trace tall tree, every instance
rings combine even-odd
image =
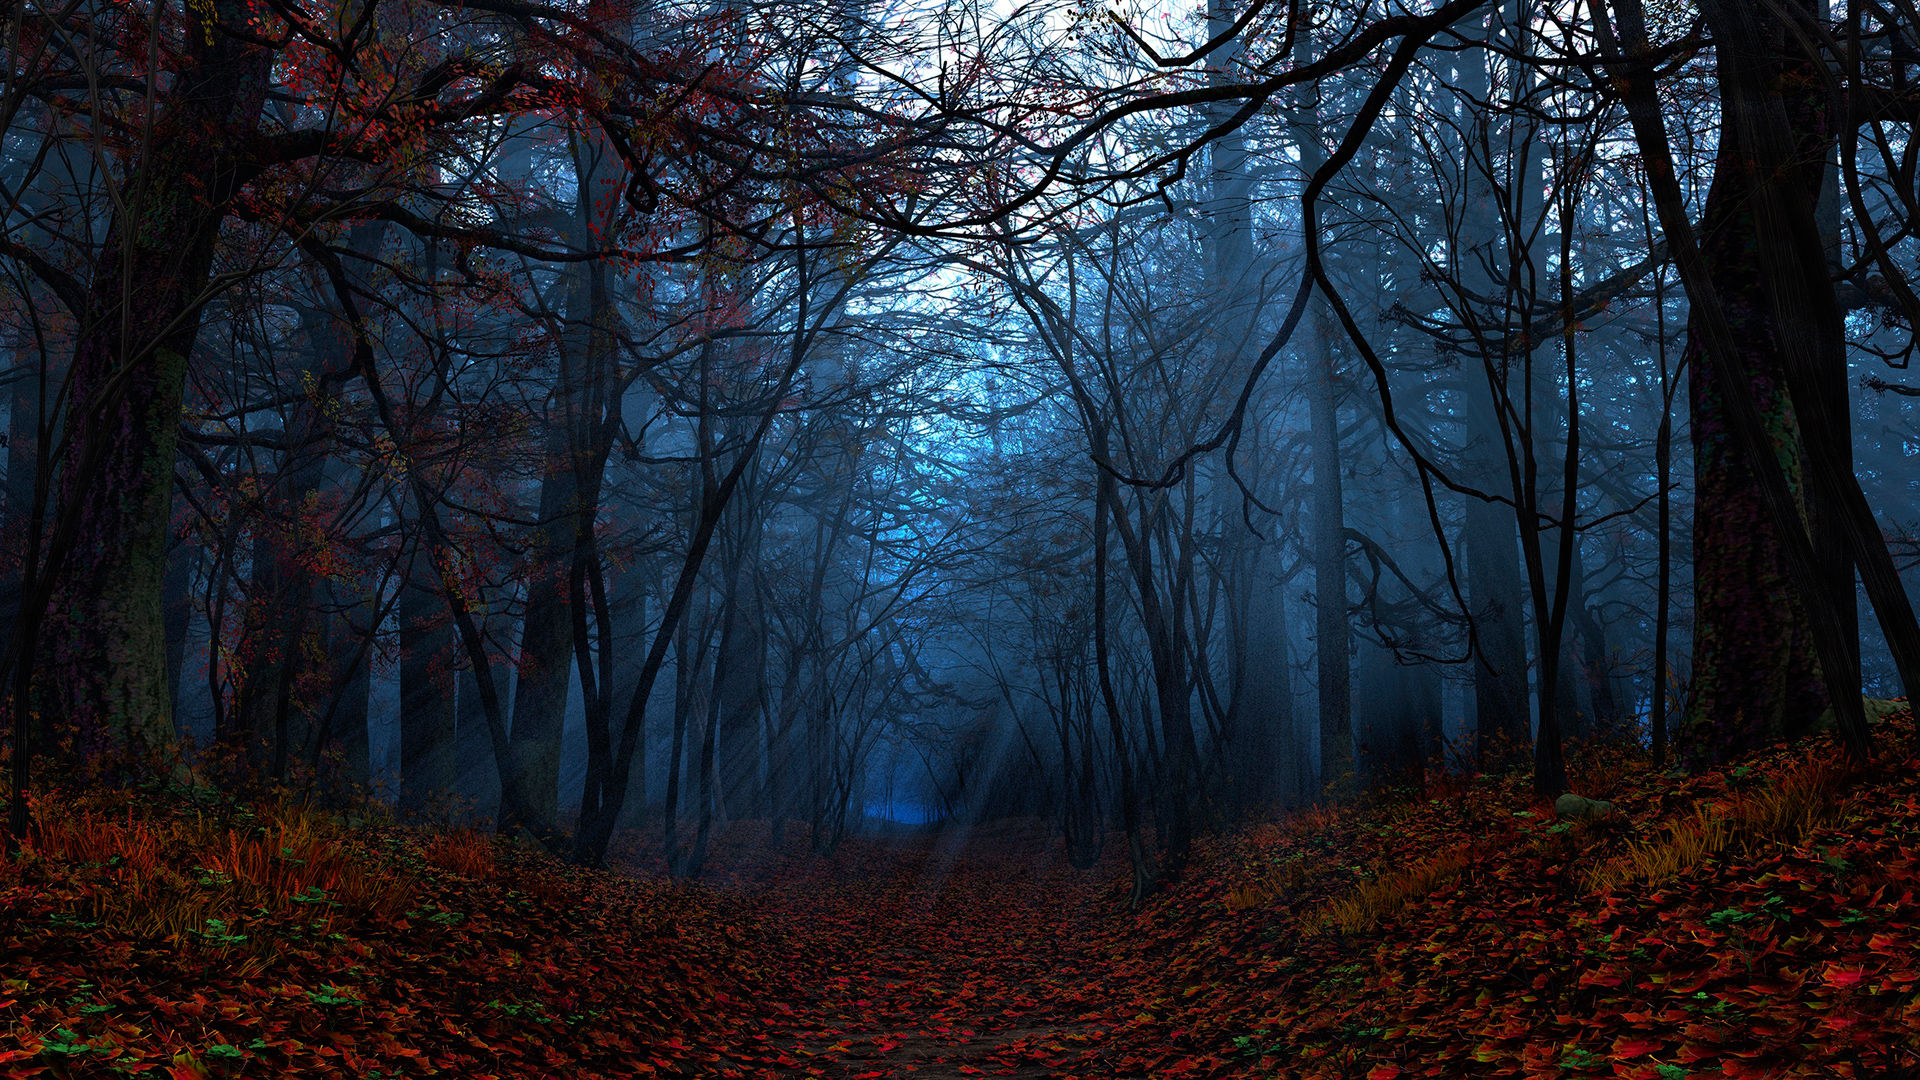
[[[171,702],[167,684],[162,591],[173,490],[174,458],[186,369],[208,295],[217,243],[232,200],[258,169],[255,140],[270,86],[271,50],[222,28],[243,24],[250,14],[239,0],[216,0],[163,32],[174,38],[182,61],[170,80],[151,91],[150,125],[115,177],[117,210],[86,286],[71,371],[68,468],[61,472],[58,522],[41,596],[27,599],[35,609],[50,595],[38,684],[40,707],[75,731],[86,750],[150,768],[172,753]]]
[[[1480,491],[1512,498],[1506,431],[1497,412],[1494,389],[1504,375],[1513,291],[1499,286],[1516,280],[1519,263],[1512,258],[1514,225],[1525,228],[1525,207],[1503,214],[1499,195],[1514,188],[1503,180],[1531,156],[1530,127],[1501,124],[1492,109],[1492,54],[1475,48],[1459,55],[1455,78],[1461,149],[1461,172],[1458,196],[1462,213],[1454,256],[1461,291],[1454,302],[1474,340],[1497,347],[1468,353],[1461,376],[1464,428],[1461,480]],[[1472,674],[1476,760],[1481,769],[1492,770],[1521,761],[1532,738],[1524,631],[1524,605],[1513,513],[1497,501],[1466,498],[1461,543],[1474,637]],[[1490,12],[1484,23],[1506,35],[1515,34],[1514,21]]]
[[[1682,202],[1649,68],[1625,64],[1627,105],[1661,221],[1690,299],[1691,406],[1696,458],[1696,538],[1707,516],[1726,512],[1748,522],[1751,563],[1742,582],[1729,581],[1713,563],[1696,567],[1695,685],[1726,683],[1693,712],[1692,757],[1705,761],[1806,728],[1806,710],[1825,695],[1855,756],[1868,754],[1868,734],[1859,700],[1854,641],[1832,594],[1840,572],[1835,545],[1817,543],[1806,531],[1832,521],[1846,532],[1842,550],[1856,562],[1905,683],[1920,681],[1920,630],[1885,543],[1835,434],[1842,431],[1831,386],[1831,365],[1844,362],[1844,330],[1817,220],[1817,203],[1831,139],[1821,59],[1805,52],[1805,35],[1782,20],[1811,18],[1810,5],[1798,4],[1767,14],[1716,2],[1704,11],[1715,40],[1723,123],[1715,175],[1698,241]],[[1620,40],[1639,51],[1649,39],[1638,0],[1619,2]],[[1748,669],[1726,666],[1736,648],[1760,648]],[[1825,686],[1805,690],[1809,651]],[[1729,640],[1737,624],[1757,619],[1746,638]],[[1607,42],[1615,37],[1604,15],[1594,24]]]
[[[446,815],[456,779],[454,669],[457,634],[448,614],[437,566],[424,545],[415,545],[398,607],[400,646],[400,695],[399,699],[401,810],[412,815]]]
[[[1319,719],[1321,788],[1339,791],[1351,785],[1353,761],[1351,714],[1351,635],[1348,613],[1346,548],[1340,450],[1340,384],[1335,339],[1339,331],[1322,295],[1310,299],[1311,340],[1305,347],[1304,386],[1310,405],[1309,434],[1313,474],[1310,538],[1310,551],[1315,573],[1315,650]],[[1292,119],[1303,177],[1310,179],[1322,173],[1328,161],[1317,109],[1295,109]],[[1296,45],[1296,62],[1304,61],[1311,52],[1310,36],[1302,34]]]

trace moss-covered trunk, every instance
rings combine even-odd
[[[1689,397],[1696,490],[1694,530],[1695,608],[1692,703],[1682,753],[1696,762],[1718,761],[1805,731],[1827,704],[1807,612],[1790,578],[1782,537],[1768,513],[1753,466],[1737,439],[1698,327],[1689,325]],[[1805,514],[1805,449],[1801,422],[1790,396],[1782,334],[1839,330],[1834,320],[1824,327],[1779,325],[1769,288],[1752,191],[1759,182],[1756,148],[1745,143],[1742,124],[1730,123],[1723,130],[1701,228],[1701,253],[1731,328],[1743,375],[1778,460]],[[1799,167],[1765,179],[1800,189],[1785,204],[1811,216],[1822,177],[1828,144],[1819,76],[1808,61],[1779,54],[1764,91],[1788,119],[1801,153]],[[1849,565],[1826,583],[1833,588],[1854,588]],[[1758,107],[1729,93],[1727,109]],[[1725,57],[1722,63],[1753,63],[1753,56]],[[1829,354],[1840,342],[1808,343]]]
[[[163,591],[176,445],[186,371],[228,202],[246,174],[245,148],[259,121],[268,77],[268,57],[262,49],[213,34],[213,41],[161,92],[149,149],[121,177],[128,212],[117,217],[94,268],[72,366],[70,444],[57,494],[56,534],[69,540],[49,608],[37,657],[37,707],[91,759],[109,753],[148,762],[171,745],[172,725],[166,670]]]

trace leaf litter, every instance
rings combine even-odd
[[[1879,726],[1880,758],[1851,770],[1828,735],[1691,777],[1662,776],[1643,762],[1594,755],[1575,774],[1575,788],[1620,810],[1599,822],[1559,822],[1519,776],[1432,779],[1347,808],[1319,808],[1200,842],[1186,872],[1131,915],[1118,841],[1092,872],[1072,870],[1044,822],[1008,823],[928,836],[855,838],[821,859],[795,838],[774,852],[762,823],[735,826],[717,847],[706,884],[579,870],[484,836],[331,826],[322,818],[263,807],[252,821],[213,828],[197,810],[134,796],[40,797],[35,842],[18,862],[0,862],[0,1076],[630,1077],[1204,1078],[1605,1077],[1647,1080],[1913,1076],[1920,1072],[1920,769],[1910,712]],[[629,835],[619,853],[657,866],[657,847]]]

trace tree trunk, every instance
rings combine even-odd
[[[1780,35],[1753,9],[1715,2],[1707,11],[1717,45],[1726,131],[1751,157],[1715,174],[1715,185],[1745,180],[1743,192],[1728,191],[1725,201],[1752,215],[1753,253],[1759,280],[1723,300],[1711,258],[1696,244],[1676,175],[1650,69],[1638,64],[1619,68],[1629,114],[1661,221],[1691,300],[1690,345],[1713,361],[1694,378],[1711,377],[1727,429],[1754,477],[1767,522],[1775,531],[1791,587],[1806,606],[1816,651],[1828,668],[1825,681],[1843,738],[1856,762],[1871,757],[1871,741],[1848,659],[1856,648],[1822,579],[1817,550],[1804,531],[1793,477],[1779,457],[1794,450],[1769,439],[1767,416],[1754,398],[1747,343],[1757,300],[1778,331],[1762,351],[1781,368],[1815,436],[1804,443],[1823,498],[1833,497],[1850,549],[1906,687],[1920,686],[1920,627],[1874,516],[1844,456],[1825,439],[1840,423],[1826,414],[1832,403],[1821,391],[1823,358],[1844,349],[1843,331],[1805,172],[1818,176],[1825,159],[1816,109],[1808,129],[1804,95],[1825,81],[1812,58],[1783,57],[1772,40]],[[1622,36],[1634,51],[1647,41],[1640,0],[1620,0]],[[1724,745],[1744,732],[1709,729],[1703,732]],[[1790,107],[1782,88],[1790,85],[1801,99]],[[1749,727],[1738,713],[1736,729]]]
[[[1582,555],[1576,550],[1574,561],[1574,589],[1571,601],[1570,614],[1576,628],[1580,648],[1579,669],[1583,677],[1587,703],[1586,724],[1579,736],[1587,742],[1605,743],[1613,739],[1620,720],[1613,671],[1613,658],[1610,653],[1605,625],[1597,612],[1588,603],[1584,592],[1587,579]]]
[[[231,722],[221,741],[236,749],[244,748],[249,764],[277,781],[286,782],[290,760],[296,760],[293,742],[306,743],[293,716],[290,701],[293,685],[310,650],[304,647],[312,600],[311,577],[302,570],[290,546],[297,531],[286,526],[270,508],[262,507],[254,516],[252,569],[240,648],[245,667],[235,706],[227,715]]]
[[[640,678],[639,666],[630,659],[642,655],[647,643],[647,595],[645,577],[633,567],[628,572],[614,582],[610,603],[615,662],[613,686],[609,701],[615,706],[632,698]],[[623,823],[642,826],[647,819],[649,794],[647,770],[650,748],[646,729],[643,724],[637,733]]]
[[[192,615],[192,591],[194,572],[200,557],[200,544],[193,538],[181,538],[174,542],[168,556],[163,588],[163,616],[166,639],[166,668],[169,691],[170,712],[177,716],[179,712],[186,646]]]
[[[1163,489],[1135,494],[1140,513],[1137,524],[1129,521],[1115,485],[1103,488],[1111,503],[1111,519],[1122,543],[1132,575],[1152,672],[1152,687],[1165,756],[1154,755],[1162,762],[1159,808],[1164,824],[1162,839],[1169,871],[1178,873],[1190,852],[1199,762],[1191,716],[1191,688],[1188,675],[1181,567],[1170,565],[1157,576],[1152,555],[1155,542],[1162,542],[1169,492]],[[1096,454],[1106,455],[1105,432],[1097,428]],[[1162,599],[1159,576],[1168,578],[1167,596]]]
[[[767,628],[752,567],[759,528],[749,511],[749,504],[741,502],[735,508],[740,534],[734,541],[738,548],[724,577],[730,595],[724,605],[720,652],[714,670],[712,715],[716,723],[715,808],[725,821],[749,817],[764,798],[765,785],[763,769],[760,706],[763,697],[767,658]]]
[[[1689,322],[1689,401],[1695,477],[1694,552],[1695,598],[1691,707],[1682,754],[1695,766],[1720,761],[1808,731],[1828,703],[1808,617],[1792,581],[1782,538],[1765,505],[1752,462],[1734,434],[1712,356],[1702,348],[1698,313]],[[1805,494],[1801,423],[1791,402],[1783,353],[1774,343],[1778,329],[1766,295],[1767,280],[1755,252],[1761,239],[1748,190],[1754,183],[1754,148],[1745,144],[1739,125],[1728,124],[1723,132],[1700,229],[1699,251],[1733,334],[1742,380],[1763,421],[1767,438],[1804,515]],[[1788,179],[1803,190],[1810,213],[1825,157],[1816,153]],[[1810,118],[1801,112],[1796,139],[1806,139]],[[1722,68],[1736,59],[1723,55]]]
[[[493,759],[493,753],[475,667],[469,662],[459,673],[457,681],[456,716],[456,785],[462,796],[473,800],[482,815],[491,813],[497,825],[499,820],[500,788],[497,763]],[[507,698],[508,688],[498,684],[508,669],[501,663],[490,672],[496,683],[496,697]],[[487,628],[486,620],[479,620],[478,627],[484,639]]]
[[[1278,561],[1278,551],[1267,551],[1264,558],[1248,558],[1242,648],[1234,711],[1237,717],[1236,783],[1246,810],[1254,811],[1294,802],[1303,793],[1293,790],[1295,745],[1293,705],[1285,585],[1267,581],[1266,565]]]
[[[1525,593],[1518,568],[1518,535],[1510,507],[1467,497],[1462,531],[1467,597],[1475,644],[1472,672],[1476,764],[1481,771],[1496,772],[1526,761],[1533,735],[1528,696],[1528,666],[1524,624]],[[1460,120],[1466,135],[1461,251],[1454,259],[1455,270],[1469,295],[1488,298],[1484,304],[1463,299],[1463,324],[1476,326],[1484,342],[1504,343],[1513,320],[1507,280],[1513,267],[1512,240],[1498,213],[1504,196],[1496,180],[1512,169],[1513,161],[1500,153],[1514,144],[1497,138],[1497,120],[1486,108],[1492,85],[1486,53],[1462,53],[1457,74]],[[1460,472],[1466,482],[1490,495],[1515,497],[1509,455],[1510,437],[1499,421],[1494,381],[1502,377],[1509,359],[1503,350],[1467,357],[1461,369],[1465,443]],[[1517,18],[1497,19],[1494,29],[1506,45],[1521,34]]]
[[[688,766],[687,740],[694,716],[704,707],[701,697],[701,672],[705,669],[710,637],[703,618],[689,616],[683,620],[675,636],[675,695],[663,824],[663,844],[666,864],[672,876],[680,876],[686,871],[678,841],[683,796],[693,775]]]
[[[322,722],[322,752],[338,750],[340,774],[333,787],[342,801],[356,800],[370,784],[369,708],[374,651],[371,640],[378,605],[370,600],[355,596],[344,584],[326,580],[320,585],[326,606],[338,612],[326,619],[327,653],[333,664],[331,683],[334,697]]]
[[[716,755],[722,702],[715,688],[708,691],[697,762],[696,787],[697,827],[693,850],[689,855],[683,873],[687,877],[698,877],[703,870],[717,799]],[[723,600],[720,622],[722,627],[720,642],[716,650],[711,687],[716,688],[726,681],[732,642],[728,639],[734,631],[733,599]]]
[[[1103,471],[1097,477],[1093,529],[1094,553],[1094,612],[1096,671],[1113,747],[1123,828],[1126,837],[1132,880],[1127,909],[1136,912],[1158,885],[1158,872],[1145,841],[1135,760],[1127,735],[1126,720],[1112,681],[1107,606],[1108,586],[1109,508],[1118,501],[1113,477]]]
[[[1469,500],[1465,517],[1465,554],[1469,600],[1477,647],[1473,663],[1473,682],[1476,756],[1480,770],[1491,772],[1525,761],[1532,737],[1530,708],[1527,699],[1527,666],[1523,617],[1523,593],[1516,564],[1518,555],[1512,514],[1506,507]]]
[[[1472,673],[1475,704],[1476,756],[1480,770],[1493,772],[1525,761],[1532,737],[1524,622],[1524,592],[1518,566],[1518,547],[1514,515],[1509,507],[1472,498],[1466,500],[1463,530],[1469,611],[1473,621],[1476,647]],[[1512,497],[1513,491],[1503,451],[1507,441],[1494,418],[1493,396],[1482,370],[1465,371],[1468,438],[1480,448],[1469,471],[1470,481],[1488,492]]]
[[[570,268],[568,315],[576,325],[562,336],[559,365],[548,416],[538,526],[534,534],[513,702],[511,735],[531,808],[549,820],[557,814],[561,749],[568,695],[573,675],[574,624],[569,605],[569,578],[584,529],[591,528],[591,507],[598,504],[598,478],[590,445],[588,398],[596,357],[592,341],[595,316],[591,278],[596,267],[584,264]]]
[[[399,614],[401,639],[400,708],[402,811],[409,815],[445,816],[455,781],[455,720],[453,686],[454,629],[448,621],[445,601],[425,550],[414,555],[412,571],[402,590]]]
[[[1356,712],[1355,735],[1358,777],[1370,788],[1406,783],[1421,776],[1428,762],[1438,759],[1441,688],[1438,675],[1429,664],[1401,664],[1391,649],[1364,645],[1360,689],[1355,693]]]
[[[1228,698],[1213,758],[1231,757],[1234,764],[1226,777],[1232,811],[1242,816],[1280,802],[1279,780],[1286,756],[1282,741],[1291,725],[1291,694],[1285,665],[1286,637],[1283,599],[1255,580],[1263,557],[1273,545],[1247,527],[1241,493],[1221,462],[1209,462],[1210,499],[1225,556],[1221,561],[1222,585],[1229,591]],[[1244,127],[1236,127],[1209,146],[1210,202],[1205,220],[1208,249],[1208,295],[1220,316],[1211,323],[1218,384],[1228,396],[1239,391],[1252,367],[1249,343],[1255,314],[1259,273],[1253,249],[1252,191]],[[1217,51],[1208,76],[1211,84],[1223,85],[1237,78],[1243,47],[1236,38]],[[1208,0],[1208,30],[1212,38],[1230,31],[1238,12],[1222,0]],[[1217,124],[1228,119],[1237,106],[1224,104],[1213,107],[1210,118]]]
[[[23,564],[28,552],[27,531],[32,510],[41,455],[40,422],[41,378],[18,378],[12,385],[7,438],[7,462],[4,528],[4,591],[0,593],[0,613],[9,629],[16,624],[23,583]],[[23,347],[15,353],[16,364],[39,366],[33,351]],[[58,373],[47,373],[52,386],[45,388],[49,398],[58,384]]]
[[[174,457],[186,374],[212,269],[215,246],[265,101],[269,69],[268,50],[231,36],[187,34],[185,39],[198,54],[159,95],[149,154],[129,168],[124,186],[137,201],[127,216],[117,215],[96,261],[72,368],[71,455],[61,475],[55,531],[66,534],[48,554],[57,577],[38,658],[40,708],[69,728],[82,755],[111,755],[136,772],[175,767],[165,648],[163,582],[174,479]],[[245,21],[225,0],[217,4],[222,21]]]
[[[326,476],[326,456],[331,447],[329,427],[320,409],[307,402],[293,404],[288,433],[289,451],[253,516],[252,583],[240,650],[248,663],[233,716],[232,743],[249,747],[250,760],[264,764],[275,781],[288,781],[290,764],[308,759],[311,741],[331,682],[319,636],[326,633],[312,614],[319,585],[311,546],[326,543],[323,523],[305,519]],[[311,349],[304,374],[310,385],[319,385],[330,350]],[[310,325],[317,339],[322,328]],[[252,756],[263,749],[271,756]]]
[[[1332,337],[1334,330],[1319,298],[1313,300],[1316,336],[1308,379],[1312,472],[1311,548],[1315,574],[1317,684],[1319,697],[1320,751],[1320,783],[1337,796],[1347,792],[1352,786],[1353,754],[1351,716],[1350,629],[1348,621],[1347,581],[1336,381]]]
[[[19,646],[31,647],[30,620],[20,617],[30,577],[30,564],[46,551],[46,523],[52,515],[56,463],[46,451],[60,442],[62,427],[58,396],[75,343],[76,315],[29,279],[18,303],[32,313],[35,335],[21,339],[12,359],[18,368],[33,373],[14,382],[10,402],[4,530],[1,534],[0,616]],[[37,155],[23,151],[8,164],[21,167],[7,182],[18,195],[20,209],[29,221],[45,213],[47,225],[29,225],[15,237],[37,247],[58,241],[50,225],[57,217],[57,190],[77,188],[72,170],[48,160],[29,183],[25,165]],[[13,772],[15,806],[11,807],[8,853],[13,855],[26,827],[25,792],[34,755],[45,752],[52,744],[49,710],[34,710],[27,725],[9,731],[17,751]],[[23,131],[40,126],[37,106],[27,101],[19,115]],[[87,224],[97,233],[102,211],[96,210]],[[31,662],[22,665],[31,680]]]
[[[1665,292],[1656,282],[1655,307],[1662,314],[1658,323],[1662,402],[1661,420],[1656,435],[1657,529],[1657,567],[1653,683],[1649,697],[1650,748],[1654,766],[1664,769],[1668,758],[1669,730],[1667,685],[1669,660],[1668,645],[1671,617],[1671,510],[1672,376],[1668,366],[1666,327],[1664,318]]]
[[[541,493],[539,526],[535,534],[513,696],[511,738],[531,809],[550,820],[557,814],[559,761],[567,698],[572,676],[572,624],[567,602],[567,579],[575,541],[577,481],[568,459],[564,420],[553,416]],[[566,396],[556,388],[557,402]]]
[[[1350,628],[1348,624],[1343,499],[1340,471],[1338,388],[1334,342],[1337,331],[1326,299],[1314,295],[1309,316],[1314,340],[1307,348],[1305,388],[1309,403],[1310,458],[1313,477],[1309,545],[1315,573],[1315,625],[1320,764],[1315,802],[1329,792],[1339,795],[1351,789],[1353,761],[1351,715]],[[1290,118],[1304,174],[1311,176],[1328,161],[1321,135],[1317,107],[1294,110]],[[1295,62],[1306,62],[1311,55],[1308,34],[1296,40]]]

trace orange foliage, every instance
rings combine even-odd
[[[1591,888],[1605,889],[1633,882],[1659,883],[1708,858],[1735,847],[1750,855],[1770,845],[1796,846],[1817,830],[1842,822],[1852,804],[1838,794],[1849,774],[1846,768],[1825,757],[1809,756],[1771,773],[1760,787],[1723,801],[1697,804],[1690,813],[1667,824],[1665,837],[1631,844],[1624,854],[1593,869],[1588,880]]]
[[[316,816],[292,807],[271,807],[264,821],[226,825],[201,814],[138,820],[130,805],[121,813],[90,806],[86,801],[62,813],[40,799],[29,842],[37,856],[80,864],[100,874],[84,911],[92,919],[176,942],[224,949],[250,940],[238,928],[246,919],[272,916],[300,904],[317,932],[330,932],[341,913],[393,915],[407,906],[412,883],[374,871],[348,850],[334,829]]]
[[[1458,877],[1474,861],[1475,851],[1462,847],[1423,861],[1405,870],[1385,872],[1371,881],[1363,883],[1332,903],[1325,914],[1325,926],[1349,933],[1356,933],[1371,928],[1381,920],[1398,912],[1409,902],[1425,895]]]
[[[489,880],[496,874],[497,868],[491,842],[485,835],[468,829],[433,837],[427,843],[425,855],[428,862],[443,869],[477,880]]]
[[[1226,893],[1225,902],[1229,912],[1265,906],[1277,899],[1300,892],[1315,876],[1310,863],[1301,859],[1287,859],[1273,866],[1255,881],[1233,887]]]

